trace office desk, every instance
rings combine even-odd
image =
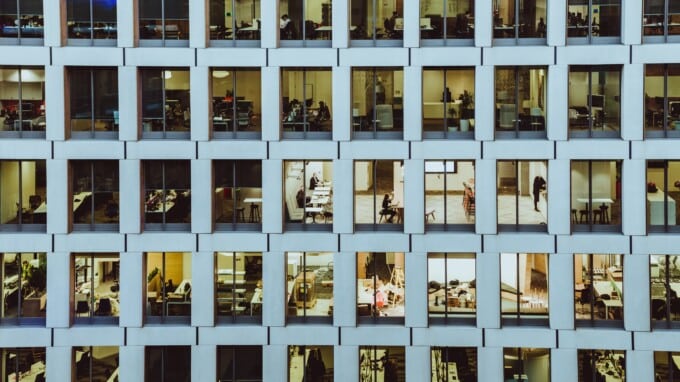
[[[8,375],[8,382],[34,382],[39,375],[45,373],[45,364],[41,361],[39,361],[33,364],[32,363],[30,370],[26,373],[20,374],[18,381],[17,379],[16,373],[12,373]]]
[[[253,313],[253,309],[254,305],[258,304],[258,305],[262,306],[262,290],[260,289],[256,289],[251,300],[250,305],[250,314],[252,317]]]
[[[593,281],[593,288],[597,296],[601,296],[605,294],[611,297],[614,290],[613,286],[611,281]],[[622,292],[622,282],[618,281],[614,281],[615,284],[618,290]]]
[[[676,225],[676,201],[661,190],[660,188],[657,192],[653,193],[647,192],[648,211],[649,223],[651,225],[664,225],[664,205],[666,205],[666,210],[668,217],[668,225]]]
[[[260,29],[259,29],[256,24],[255,26],[251,26],[238,29],[236,30],[237,39],[259,40],[260,38]]]
[[[298,131],[296,132],[309,131],[310,129],[310,122],[304,122],[300,121],[302,122],[284,122],[282,123],[284,132],[285,131]]]
[[[331,189],[331,187],[329,186],[318,186],[314,189],[314,193],[330,193]]]
[[[375,301],[375,291],[373,288],[375,284],[373,279],[357,279],[357,305],[366,304],[370,304],[368,305],[373,306]],[[369,287],[363,286],[368,283],[370,283]]]

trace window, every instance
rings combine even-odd
[[[189,230],[191,218],[190,211],[191,202],[190,187],[190,161],[170,161],[143,161],[143,168],[145,200],[144,202],[145,218],[144,228],[148,230]]]
[[[191,380],[191,346],[147,346],[145,349],[145,369],[144,382],[164,382],[187,381]]]
[[[263,378],[263,359],[261,346],[217,346],[217,377],[219,382],[239,382],[243,381],[254,382],[262,382]]]
[[[473,231],[475,220],[475,170],[474,161],[425,161],[425,221],[427,230],[460,230]]]
[[[0,230],[21,231],[44,231],[46,227],[47,206],[46,201],[46,167],[45,160],[0,160]]]
[[[357,257],[357,313],[360,323],[403,323],[405,302],[404,253],[386,252],[358,252]]]
[[[71,190],[72,198],[73,224],[74,230],[97,230],[101,229],[112,230],[117,230],[119,219],[119,172],[118,161],[112,160],[103,160],[91,161],[80,160],[71,162],[72,180]]]
[[[280,38],[282,46],[300,46],[299,42],[291,44],[289,40],[303,40],[302,46],[317,46],[330,47],[332,35],[332,0],[281,0],[279,7],[280,19],[279,23],[280,29]]]
[[[192,297],[191,282],[192,256],[190,252],[147,252],[146,257],[146,272],[147,276],[146,301],[146,322],[185,322],[191,314],[191,303]]]
[[[676,232],[680,231],[678,225],[677,218],[680,214],[678,203],[680,199],[680,168],[680,161],[650,160],[647,163],[647,191],[646,195],[647,215],[647,221],[648,231],[653,232]]]
[[[548,325],[548,255],[535,253],[501,253],[501,307],[503,323],[511,325]],[[540,378],[536,380],[545,380]]]
[[[385,2],[377,0],[350,0],[350,36],[352,46],[401,46],[402,44],[404,23],[403,18],[403,2]]]
[[[214,176],[214,222],[217,230],[261,230],[262,196],[262,162],[258,160],[217,160],[213,162]]]
[[[678,292],[680,292],[680,270],[677,255],[651,255],[650,260],[651,300],[650,311],[653,326],[657,328],[674,328],[679,327],[678,322],[680,319],[680,301],[678,298]],[[679,373],[677,378],[680,378]]]
[[[615,350],[595,350],[577,349],[578,365],[578,382],[595,382],[605,380],[626,381],[625,368],[626,363],[625,356],[625,351]]]
[[[138,19],[140,46],[188,46],[189,32],[189,0],[145,0],[139,2],[139,21]]]
[[[477,348],[473,347],[431,347],[431,354],[432,382],[457,381],[476,382],[478,377],[477,356]]]
[[[680,359],[680,353],[676,352],[654,352],[654,362],[655,382],[673,382],[680,381],[680,369],[676,366],[675,359]]]
[[[73,372],[75,375],[74,382],[91,382],[115,380],[119,378],[118,370],[119,360],[119,348],[114,346],[84,346],[73,348],[73,357],[74,361]]]
[[[212,104],[212,132],[214,138],[243,138],[260,139],[261,135],[261,73],[259,68],[213,68],[211,72]]]
[[[260,6],[261,2],[258,0],[209,0],[209,34],[211,46],[244,46],[259,47],[261,23],[260,17]]]
[[[606,43],[618,43],[620,40],[621,28],[621,0],[568,0],[567,5],[567,40],[569,44]]]
[[[297,381],[332,381],[334,377],[333,373],[334,367],[334,353],[333,346],[288,346],[289,362],[289,366],[288,381],[292,382]]]
[[[179,138],[188,139],[190,135],[190,90],[190,74],[188,69],[140,69],[141,82],[142,134],[143,138]]]
[[[69,67],[68,72],[69,94],[70,101],[69,108],[71,138],[105,138],[114,139],[118,138],[119,122],[118,89],[118,75],[117,68],[83,68]]]
[[[286,229],[297,230],[331,230],[333,221],[333,189],[332,184],[333,174],[331,161],[284,161],[284,168],[285,180],[284,187],[285,223]]]
[[[117,37],[117,17],[116,0],[66,0],[67,20],[67,25],[69,44],[74,45],[100,45],[115,46]]]
[[[427,269],[428,275],[428,314],[431,323],[465,322],[473,324],[476,314],[476,276],[475,253],[429,253]]]
[[[0,253],[0,274],[2,278],[0,289],[3,300],[0,306],[0,321],[11,323],[31,323],[44,324],[46,314],[47,292],[46,288],[47,276],[47,261],[45,253]]]
[[[356,230],[402,230],[404,217],[404,190],[403,186],[404,176],[403,161],[382,160],[354,161],[354,221]]]
[[[500,231],[547,231],[547,161],[497,161],[497,209],[498,227]]]
[[[119,296],[120,286],[119,282],[120,278],[119,254],[115,253],[108,254],[74,254],[72,267],[73,271],[73,310],[76,323],[106,323],[117,324],[120,313],[120,305]]]
[[[495,71],[495,78],[496,114],[495,118],[497,138],[546,138],[546,81],[547,67],[497,67]]]
[[[311,322],[332,323],[333,309],[333,253],[327,252],[287,252],[287,272],[286,276],[287,282],[287,317],[289,322]]]
[[[362,382],[381,382],[385,381],[396,382],[405,382],[405,348],[393,346],[359,346],[359,367],[360,376],[359,380]]]
[[[403,135],[403,69],[373,68],[364,69],[354,68],[352,72],[352,129],[354,138],[365,139],[375,138],[390,139],[402,139]]]
[[[423,45],[471,45],[474,38],[474,0],[437,0],[433,1],[425,0],[420,0],[420,35]]]
[[[644,0],[643,23],[643,42],[647,43],[654,42],[662,43],[665,42],[676,42],[680,41],[680,12],[680,3],[672,0]]]
[[[475,116],[474,101],[475,69],[467,67],[459,68],[424,68],[422,74],[423,88],[422,92],[423,102],[422,108],[423,128],[423,137],[428,138],[459,138],[474,139],[474,126]]]
[[[575,300],[576,324],[583,326],[603,326],[622,325],[623,315],[623,255],[607,254],[576,254],[574,258]]]
[[[547,26],[546,9],[548,0],[494,0],[494,9],[493,36],[495,45],[518,44],[545,44],[546,40]]]
[[[5,0],[0,3],[0,45],[13,45],[17,44],[26,45],[42,45],[44,33],[43,0]]]
[[[621,172],[622,161],[571,161],[571,210],[572,230],[576,232],[595,231],[620,232],[622,215],[621,208],[622,193],[621,180]]]
[[[261,253],[229,252],[216,252],[216,277],[216,313],[219,322],[225,323],[238,322],[260,322],[262,314],[263,297],[263,258]]]
[[[550,382],[550,349],[538,348],[503,348],[504,381],[539,381]]]
[[[568,112],[569,124],[569,136],[573,138],[587,138],[620,137],[621,109],[620,99],[621,91],[621,66],[615,65],[608,66],[569,66],[569,108]]]
[[[645,66],[645,81],[644,85],[645,97],[645,136],[651,138],[657,138],[666,137],[675,138],[680,137],[680,87],[673,85],[680,81],[680,64],[666,64],[652,65],[650,64]]]
[[[332,74],[330,68],[282,68],[281,72],[282,120],[283,138],[330,139],[332,134],[332,120],[331,116],[332,98]]]
[[[3,362],[0,362],[0,375],[3,381],[13,381],[24,382],[45,380],[46,358],[46,353],[45,348],[0,348],[0,356]]]
[[[46,121],[45,112],[45,72],[43,68],[31,67],[13,67],[1,66],[0,71],[0,123],[0,138],[45,138]]]

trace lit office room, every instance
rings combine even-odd
[[[496,101],[495,134],[497,138],[546,138],[546,109],[547,67],[496,67],[495,72],[495,93]]]
[[[80,318],[103,317],[116,317],[120,316],[119,297],[119,276],[120,272],[119,261],[119,254],[76,254],[73,258],[74,279],[73,284],[73,309],[76,322],[81,321]]]
[[[43,68],[17,67],[0,69],[0,137],[6,137],[17,138],[21,137],[34,138],[44,138],[46,126],[45,107],[45,73]]]
[[[475,221],[475,169],[473,161],[425,161],[425,221],[429,229],[458,229],[472,229]]]
[[[146,319],[160,318],[162,319],[169,316],[191,316],[191,283],[192,271],[191,252],[146,252],[146,261],[147,286],[146,295]]]
[[[677,298],[680,291],[680,271],[679,256],[673,255],[650,255],[650,269],[651,295],[652,301],[650,307],[651,317],[660,328],[669,327],[676,327],[680,317],[680,299]]]
[[[287,252],[287,318],[300,317],[306,318],[311,317],[331,317],[333,312],[333,253],[327,252],[320,253],[310,252]]]
[[[626,381],[626,367],[625,350],[595,349],[579,349],[577,352],[578,362],[577,366],[578,374],[578,382],[602,381],[609,382],[621,382]],[[649,375],[651,379],[651,371]]]
[[[547,29],[547,22],[546,11],[548,0],[493,0],[494,14],[494,25],[493,30],[494,44],[512,42],[512,40],[520,38],[529,43],[544,43]],[[530,38],[536,39],[533,41],[526,41]]]
[[[23,160],[18,161],[10,160],[1,160],[0,165],[0,224],[4,225],[5,229],[23,229],[24,225],[31,224],[46,224],[47,207],[46,202],[46,168],[44,160],[31,161]]]
[[[406,363],[405,350],[404,346],[360,346],[359,349],[359,382],[406,382],[405,363]]]
[[[470,0],[440,0],[436,1],[426,0],[420,0],[420,18],[421,39],[456,39],[459,41],[466,38],[469,42],[474,36],[474,1]],[[450,41],[446,41],[444,45],[449,45]],[[455,45],[462,44],[458,41]]]
[[[332,127],[332,73],[330,68],[282,68],[281,73],[282,115],[282,130],[285,138],[319,138],[330,139]]]
[[[217,160],[213,162],[214,180],[214,207],[213,216],[216,230],[230,230],[245,229],[256,230],[260,228],[262,209],[262,163],[258,160]]]
[[[550,381],[551,372],[550,371],[550,349],[546,348],[503,348],[504,380],[506,382],[525,381],[529,382],[538,381]],[[587,379],[583,381],[591,381]]]
[[[140,69],[141,84],[142,132],[144,138],[188,138],[190,129],[190,74],[188,69]]]
[[[354,221],[358,228],[374,229],[380,224],[382,229],[390,229],[391,223],[403,224],[404,216],[404,170],[402,161],[382,160],[375,160],[371,161],[354,161]],[[395,225],[395,229],[400,227]]]
[[[209,0],[209,28],[211,45],[216,46],[228,46],[230,45],[259,47],[260,33],[261,28],[260,11],[261,0]]]
[[[333,381],[334,355],[332,346],[288,346],[288,361],[289,369],[288,382],[329,382]]]
[[[216,315],[228,321],[228,317],[233,319],[237,316],[261,316],[263,299],[262,266],[262,253],[230,252],[216,252]]]
[[[431,364],[432,382],[476,382],[478,377],[478,368],[477,347],[431,347]]]
[[[387,1],[377,0],[350,0],[350,36],[355,46],[368,46],[375,45],[375,40],[395,40],[393,41],[382,41],[377,45],[384,46],[393,46],[400,45],[403,38],[403,30],[404,26],[403,19],[403,0],[391,0]]]
[[[680,65],[674,64],[662,65],[664,64],[655,65],[649,64],[645,66],[645,81],[644,85],[645,97],[645,127],[648,137],[650,132],[665,131],[669,137],[680,137]]]
[[[548,214],[547,207],[547,161],[497,161],[497,212],[499,229],[506,230],[528,229],[533,230],[547,230],[547,218]]]
[[[14,319],[21,323],[23,318],[46,317],[47,292],[46,288],[47,278],[47,259],[45,253],[0,253],[0,295],[2,299],[0,303],[0,319]]]
[[[404,95],[403,68],[352,68],[352,129],[354,138],[367,139],[381,138],[386,139],[401,139],[403,134],[403,101]]]
[[[646,176],[647,176],[646,208],[647,212],[647,224],[651,230],[665,229],[674,230],[679,221],[680,213],[680,161],[655,161],[649,160],[647,164]]]
[[[503,322],[507,324],[529,324],[531,319],[536,324],[548,324],[548,255],[536,253],[501,253],[501,309]]]
[[[44,32],[43,1],[39,0],[31,0],[11,1],[0,1],[0,44],[18,44],[38,45],[42,44]],[[18,38],[22,42],[17,42]]]
[[[235,136],[241,138],[258,138],[261,131],[261,72],[259,68],[212,68],[211,73],[212,115],[212,130],[215,137],[219,138]]]
[[[73,373],[75,377],[74,382],[87,381],[114,382],[118,380],[119,374],[119,346],[79,346],[73,348]]]
[[[474,318],[476,314],[476,288],[475,253],[430,253],[428,257],[428,312],[430,318],[444,318],[459,317]]]
[[[621,66],[614,65],[594,66],[570,66],[569,71],[568,112],[570,137],[586,138],[591,137],[620,137],[621,105],[620,101],[621,89]]]
[[[613,231],[619,230],[621,226],[621,199],[623,190],[621,184],[621,161],[571,161],[571,218],[574,230]]]
[[[280,38],[282,41],[291,40],[317,40],[315,41],[306,41],[304,46],[331,46],[330,41],[332,37],[332,0],[280,0],[279,5],[279,15],[281,16],[280,27]],[[284,43],[281,45],[288,45]]]
[[[296,228],[313,229],[313,224],[328,224],[324,227],[316,227],[320,229],[330,229],[333,221],[333,199],[332,188],[333,173],[331,161],[284,161],[284,172],[285,176],[284,187],[285,222],[287,228]]]
[[[358,252],[357,257],[357,316],[381,320],[393,318],[403,318],[405,310],[405,272],[404,268],[405,262],[404,253],[387,252]]]
[[[422,75],[423,85],[423,100],[422,111],[424,135],[429,138],[448,136],[452,133],[458,136],[463,135],[467,138],[472,138],[474,129],[474,91],[475,81],[474,68],[425,68]]]
[[[0,362],[0,376],[3,381],[22,382],[26,382],[45,381],[46,357],[46,351],[45,347],[28,348],[22,347],[20,348],[4,348],[0,349],[0,355],[2,362]]]
[[[605,320],[623,320],[623,256],[616,254],[575,254],[574,258],[575,302],[575,319],[582,322]]]

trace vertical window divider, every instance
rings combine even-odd
[[[161,71],[161,87],[162,107],[161,111],[162,115],[162,135],[164,139],[166,136],[167,125],[166,102],[166,92],[165,75],[167,71],[167,68],[163,68]],[[164,24],[163,29],[165,29]],[[165,33],[163,30],[163,34]],[[164,23],[164,19],[163,22]]]
[[[443,164],[444,172],[444,198],[443,202],[444,214],[444,222],[445,230],[448,225],[447,212],[447,207],[448,203],[447,198],[448,194],[447,179],[448,175],[447,168],[447,162],[445,159]],[[446,255],[445,257],[445,262],[446,260]]]
[[[161,25],[162,29],[161,33],[162,45],[165,46],[165,45],[166,35],[165,37],[166,32],[165,23],[166,23],[165,14],[165,0],[161,0]],[[165,110],[164,108],[163,111]]]
[[[18,160],[18,183],[20,192],[19,193],[19,205],[17,208],[18,221],[20,226],[24,225],[23,224],[23,175],[21,170],[22,168],[22,160]]]
[[[18,97],[19,119],[19,131],[21,135],[23,132],[23,127],[24,123],[23,118],[24,113],[23,112],[23,91],[22,70],[21,66],[17,66],[18,80]],[[21,29],[20,27],[16,28],[20,31]],[[16,129],[16,120],[15,123],[15,127]],[[18,4],[19,0],[17,0]],[[17,19],[20,20],[20,18]]]
[[[236,78],[236,73],[237,72],[233,71],[232,82],[232,87],[233,91],[231,103],[232,103],[232,132],[236,137],[238,130],[238,122],[237,115],[238,117],[237,108],[237,92],[236,85],[237,87]],[[234,27],[234,34],[236,30]]]
[[[95,102],[94,77],[94,73],[92,69],[90,67],[89,71],[90,89],[90,107],[91,117],[90,115],[91,124],[90,131],[93,137],[94,137],[95,131]]]
[[[94,17],[93,4],[92,0],[89,0],[89,15],[90,21],[89,19],[90,25],[90,39],[91,44],[93,44],[94,36]]]

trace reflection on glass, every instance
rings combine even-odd
[[[405,382],[405,351],[404,347],[366,346],[359,346],[359,370],[361,382]]]
[[[571,214],[572,228],[577,231],[613,231],[620,230],[622,217],[621,212],[622,189],[621,184],[621,171],[622,161],[571,161]]]
[[[358,252],[357,257],[357,316],[362,317],[371,317],[375,320],[385,320],[389,317],[404,317],[405,295],[404,262],[404,254],[392,252]]]
[[[288,381],[320,381],[333,380],[334,361],[333,346],[288,346],[288,347],[288,371]]]
[[[498,223],[501,229],[516,229],[518,225],[533,226],[523,228],[543,231],[547,229],[547,202],[548,198],[547,191],[547,163],[543,161],[497,161],[497,209]]]
[[[120,289],[119,279],[120,271],[118,254],[76,254],[73,261],[74,280],[73,299],[73,310],[75,318],[84,317],[88,318],[97,317],[118,317],[120,313],[119,293]]]
[[[261,317],[262,313],[263,295],[262,253],[230,252],[216,252],[216,313],[218,317],[230,317],[235,321],[240,317],[251,316]]]
[[[652,320],[670,324],[680,320],[680,301],[677,296],[680,291],[680,270],[677,255],[650,255],[650,282],[651,300],[650,311]]]
[[[145,346],[145,353],[144,382],[156,382],[161,381],[165,382],[174,381],[187,381],[191,380],[191,346]]]
[[[107,381],[111,378],[118,378],[119,352],[119,348],[114,346],[79,346],[73,348],[74,365],[73,372],[75,374],[74,382],[80,382]]]
[[[303,69],[281,69],[282,116],[282,128],[285,136],[298,137],[294,132],[303,133],[300,137],[320,137],[329,138],[332,127],[331,109],[332,105],[332,74],[330,69],[322,68],[307,68]],[[322,132],[322,134],[314,134],[316,132]],[[315,135],[305,134],[311,132]]]
[[[257,0],[209,0],[209,26],[210,40],[214,42],[220,40],[259,40],[261,27],[260,12],[261,1]]]
[[[46,289],[47,275],[47,261],[45,253],[0,253],[0,275],[2,275],[2,284],[0,284],[0,296],[2,296],[2,304],[0,304],[0,320],[9,318],[16,319],[35,317],[45,318],[46,314],[46,307],[47,293]]]
[[[46,358],[46,353],[45,348],[0,348],[0,356],[3,362],[0,362],[0,376],[3,381],[29,382],[45,380]]]
[[[370,224],[372,228],[379,228],[373,225],[380,224],[383,229],[390,229],[392,223],[396,223],[395,229],[399,229],[403,223],[404,215],[404,189],[403,185],[404,177],[403,163],[399,161],[385,160],[376,160],[372,161],[354,161],[354,224]]]
[[[327,224],[329,229],[333,221],[333,189],[332,184],[333,176],[332,161],[284,161],[284,172],[285,176],[284,191],[285,219],[286,223],[313,224]]]
[[[653,137],[676,137],[680,136],[680,87],[675,85],[680,83],[680,65],[676,64],[650,64],[645,66],[645,82],[644,86],[645,96],[645,130],[646,136]]]
[[[548,318],[548,255],[533,253],[501,253],[501,310],[504,318],[526,319],[531,318]]]
[[[144,202],[145,220],[148,229],[148,223],[159,223],[163,224],[184,223],[183,227],[191,222],[190,209],[191,202],[190,187],[190,168],[189,161],[144,161],[144,182],[145,198]]]
[[[28,225],[42,225],[46,224],[47,207],[46,202],[46,164],[45,160],[31,161],[23,161],[1,160],[0,165],[0,210],[0,224],[5,225],[4,229],[15,229],[22,230]]]
[[[71,67],[68,71],[70,103],[69,107],[71,132],[76,137],[82,136],[81,132],[86,132],[85,137],[97,136],[104,132],[113,132],[118,131],[119,119],[118,92],[118,74],[116,68],[77,68]]]
[[[574,258],[575,304],[576,320],[582,322],[587,321],[610,320],[623,320],[623,256],[611,254],[576,254]]]
[[[680,353],[676,352],[654,352],[654,368],[655,382],[675,382],[680,381],[680,368],[677,367],[675,359],[676,360],[680,361]]]
[[[46,126],[45,103],[45,69],[32,67],[6,67],[0,67],[0,137],[17,138],[44,138]]]
[[[475,221],[475,169],[473,161],[425,161],[425,221],[427,229],[437,229],[441,227],[445,229],[463,227],[471,228]]]
[[[142,112],[142,132],[144,136],[154,138],[177,137],[188,137],[190,126],[190,77],[188,69],[174,69],[170,70],[154,69],[140,69],[142,88],[142,98],[141,102]]]
[[[287,252],[287,318],[300,317],[304,320],[308,317],[331,317],[333,312],[333,253],[327,252],[318,253],[312,252]]]
[[[403,2],[387,2],[375,0],[350,0],[351,11],[350,16],[350,38],[353,40],[402,40],[404,24],[403,19]]]
[[[496,129],[496,135],[501,138],[528,137],[545,137],[546,123],[546,85],[547,68],[513,67],[498,67],[495,73],[495,79],[496,115],[495,119]]]
[[[567,33],[568,37],[585,37],[589,40],[593,37],[619,37],[621,29],[621,0],[568,0],[567,17]]]
[[[89,225],[96,224],[106,224],[119,223],[119,194],[118,161],[72,161],[72,199],[73,223]]]
[[[352,73],[352,123],[354,136],[358,138],[392,137],[396,138],[402,136],[403,128],[403,98],[404,86],[402,69],[379,68],[365,69],[353,68]]]
[[[474,91],[475,81],[474,68],[424,68],[423,73],[423,101],[422,110],[424,136],[434,138],[443,137],[460,132],[467,134],[474,131]]]
[[[430,253],[428,257],[428,313],[430,318],[439,317],[475,317],[476,311],[476,287],[475,254]]]
[[[420,0],[420,33],[421,39],[470,39],[474,38],[474,1],[470,0],[437,0],[433,1],[425,0]]]
[[[578,365],[578,371],[579,373],[578,382],[596,382],[604,380],[615,381],[626,381],[626,368],[625,351],[621,350],[593,350],[577,349]]]
[[[190,252],[147,252],[146,257],[147,286],[146,291],[146,313],[147,319],[153,316],[162,318],[170,316],[191,316],[191,301],[192,297],[191,278],[192,261]]]
[[[139,34],[140,40],[189,40],[189,0],[145,0],[139,2],[138,16]]]
[[[31,39],[42,39],[44,34],[43,2],[34,0],[30,1],[24,0],[20,1],[12,0],[4,0],[0,5],[0,40],[19,39],[8,43],[14,44],[19,43],[21,44],[26,43],[31,44]],[[28,39],[24,41],[21,40]]]
[[[239,160],[235,161],[225,160],[216,160],[214,164],[214,218],[218,229],[236,229],[250,225],[255,225],[259,227],[261,221],[262,207],[262,163],[258,160]]]
[[[477,348],[471,347],[431,347],[431,369],[432,377],[431,382],[469,381],[477,381],[478,369],[477,364]]]
[[[249,137],[258,138],[261,130],[261,76],[260,69],[235,68],[213,68],[211,72],[212,104],[212,128],[214,136],[218,138],[233,137]]]
[[[262,382],[263,378],[263,359],[261,346],[217,346],[217,373],[218,381],[223,382],[238,382],[242,381],[255,382]]]
[[[535,381],[550,382],[550,349],[538,348],[503,348],[504,378],[505,381]]]
[[[66,4],[68,36],[69,39],[104,39],[115,40],[117,37],[117,13],[116,0],[67,0]]]
[[[496,0],[494,3],[494,38],[498,39],[517,38],[545,38],[547,33],[546,16],[546,12],[547,0]]]

